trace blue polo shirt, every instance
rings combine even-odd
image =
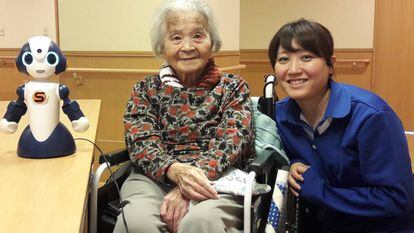
[[[286,151],[292,163],[301,162],[311,166],[303,175],[304,182],[301,186],[300,197],[326,211],[322,221],[324,229],[328,232],[414,232],[414,180],[411,168],[411,163],[406,139],[401,121],[387,103],[375,94],[354,86],[343,84],[330,80],[329,84],[331,91],[326,111],[321,121],[314,130],[306,123],[297,104],[293,99],[287,98],[276,103],[276,118],[280,135]]]

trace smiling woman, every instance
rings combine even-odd
[[[207,232],[243,232],[243,198],[226,194],[218,194],[210,182],[217,179],[231,167],[243,167],[252,151],[252,109],[247,84],[243,79],[231,74],[222,74],[211,55],[220,49],[221,41],[210,7],[202,0],[167,0],[158,10],[153,22],[152,31],[152,47],[156,55],[164,59],[164,64],[158,74],[149,76],[134,86],[124,115],[125,137],[127,147],[132,161],[135,167],[122,187],[121,196],[126,204],[123,213],[119,216],[114,232]]]
[[[276,104],[276,119],[279,131],[284,147],[291,161],[289,181],[291,193],[316,206],[317,212],[313,226],[306,226],[312,232],[414,232],[414,183],[407,143],[401,122],[389,105],[377,95],[357,87],[336,82],[334,78],[335,57],[333,53],[333,40],[329,31],[321,24],[302,19],[284,25],[274,36],[269,47],[269,58],[282,89],[287,93],[288,97]]]
[[[212,45],[210,36],[206,29],[207,21],[203,16],[196,12],[192,12],[188,13],[183,11],[179,11],[168,14],[166,26],[167,28],[167,35],[164,41],[164,58],[173,69],[175,70],[176,74],[184,86],[191,87],[196,85],[198,76],[200,77],[210,58],[212,53]]]

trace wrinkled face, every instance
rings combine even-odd
[[[292,43],[292,47],[297,51],[293,52],[286,51],[283,47],[280,46],[278,52],[274,69],[279,82],[282,88],[288,96],[297,101],[316,99],[324,95],[329,88],[328,85],[329,74],[333,74],[333,68],[329,67],[323,57],[318,57],[313,53],[302,48],[293,40]]]
[[[204,17],[196,12],[180,11],[170,13],[167,17],[166,24],[167,33],[164,42],[164,49],[163,53],[164,57],[174,69],[179,78],[189,77],[195,79],[197,79],[202,73],[211,55],[212,47],[210,36],[207,30],[207,23]]]
[[[29,75],[36,79],[48,78],[54,74],[56,69],[56,66],[59,62],[59,56],[55,52],[49,51],[50,39],[42,37],[35,37],[29,40],[30,51],[24,53],[22,57],[22,61],[25,66],[27,71]]]

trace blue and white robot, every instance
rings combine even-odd
[[[6,113],[0,123],[0,130],[7,133],[14,133],[17,129],[18,123],[27,110],[29,115],[29,125],[25,128],[20,137],[18,144],[17,152],[18,156],[29,158],[44,158],[59,157],[69,155],[75,152],[76,148],[74,140],[70,132],[59,120],[59,112],[60,100],[63,100],[63,110],[70,120],[73,128],[77,132],[82,132],[87,130],[89,126],[89,122],[80,109],[79,104],[75,101],[69,99],[69,90],[66,86],[55,83],[50,80],[53,75],[61,73],[66,70],[66,59],[62,52],[56,44],[47,37],[39,36],[30,38],[28,42],[23,45],[16,60],[16,65],[19,71],[30,76],[27,83],[17,88],[18,99],[9,103]]]

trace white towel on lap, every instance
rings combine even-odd
[[[248,177],[247,173],[237,168],[231,167],[217,180],[213,182],[213,186],[218,193],[226,193],[235,195],[244,196],[246,191],[246,185]],[[253,195],[257,195],[270,192],[272,188],[266,184],[259,184],[254,181],[254,188]]]

